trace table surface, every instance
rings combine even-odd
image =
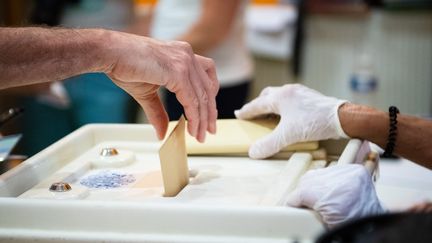
[[[380,164],[379,178],[376,183],[376,187],[379,198],[386,207],[391,210],[403,210],[413,205],[414,204],[426,201],[432,201],[432,171],[415,163],[405,159],[395,159],[397,160],[381,159]]]

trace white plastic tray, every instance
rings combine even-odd
[[[140,186],[140,178],[145,175],[157,176],[159,165],[157,153],[160,144],[150,125],[86,125],[24,162],[19,166],[0,176],[0,241],[9,240],[16,242],[26,242],[31,239],[46,242],[190,242],[285,242],[296,239],[302,242],[311,242],[324,229],[316,214],[309,210],[263,205],[259,203],[264,195],[271,189],[274,178],[287,161],[283,160],[254,160],[238,157],[189,157],[189,167],[199,172],[197,177],[175,198],[162,198],[162,184],[152,183]],[[48,188],[51,183],[60,180],[69,180],[73,188],[79,185],[79,180],[95,169],[85,164],[96,156],[102,147],[112,147],[131,150],[136,156],[138,162],[120,170],[136,175],[137,182],[123,188],[112,190],[90,190],[88,196],[77,200],[58,200],[49,196]],[[360,140],[351,140],[347,146],[347,141],[327,141],[321,144],[331,154],[342,154],[339,163],[351,163],[358,154],[361,144]]]

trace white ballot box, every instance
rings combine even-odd
[[[277,157],[267,160],[253,160],[243,156],[188,156],[189,182],[175,197],[165,197],[158,151],[161,146],[151,125],[114,125],[96,124],[82,127],[16,167],[0,176],[0,241],[26,242],[30,240],[38,240],[42,242],[287,242],[294,240],[301,242],[311,242],[325,229],[317,214],[310,210],[287,207],[282,202],[285,195],[295,187],[297,179],[307,170],[327,166],[335,166],[339,163],[353,163],[365,156],[370,145],[357,140],[320,141],[319,148],[325,149],[327,161],[314,159],[317,155],[307,151],[290,158]],[[308,165],[303,165],[301,161],[308,156],[312,158]]]

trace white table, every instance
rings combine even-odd
[[[432,201],[432,170],[427,169],[408,160],[402,159],[394,160],[384,159],[380,161],[380,176],[376,184],[376,187],[379,198],[386,207],[391,210],[402,210],[407,208],[416,203],[422,202],[426,200]]]

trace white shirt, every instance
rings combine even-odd
[[[216,69],[218,78],[222,87],[227,87],[238,84],[252,77],[253,73],[253,65],[251,56],[246,44],[244,34],[244,14],[246,7],[248,1],[243,1],[236,16],[226,39],[216,47],[204,55],[213,59],[216,65]],[[151,36],[157,39],[166,40],[173,40],[187,32],[200,17],[202,9],[202,0],[159,0],[156,9],[151,32]]]

